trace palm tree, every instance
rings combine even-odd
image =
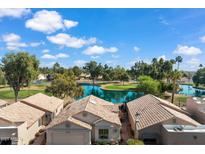
[[[183,59],[181,56],[177,56],[175,59],[175,60],[177,63],[177,70],[179,70],[179,63],[182,63]]]
[[[177,70],[173,70],[175,71],[170,72],[169,76],[172,81],[173,88],[172,92],[172,96],[171,100],[172,104],[174,101],[174,97],[176,90],[176,84],[177,80],[179,80],[180,79],[182,75],[180,74],[182,73]]]
[[[204,66],[201,64],[198,66],[201,68]]]

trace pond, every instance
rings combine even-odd
[[[91,95],[91,94],[98,97],[111,102],[115,104],[120,103],[125,103],[135,99],[143,95],[143,93],[139,93],[132,91],[119,91],[109,90],[105,90],[101,89],[101,87],[100,86],[96,86],[95,84],[95,86],[88,84],[81,84],[82,88],[83,86],[84,92],[84,93],[82,97],[79,98],[81,98]]]
[[[178,86],[182,89],[179,91],[179,94],[183,94],[189,96],[195,96],[199,97],[203,95],[204,97],[205,93],[205,90],[196,88],[192,87],[194,86],[188,85],[180,85]]]

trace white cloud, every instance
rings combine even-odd
[[[74,48],[80,48],[84,46],[84,45],[88,45],[96,43],[96,38],[91,38],[87,39],[72,37],[71,35],[63,33],[59,33],[59,34],[51,36],[47,36],[47,39],[51,42],[55,44],[57,44],[63,46]]]
[[[194,58],[193,58],[188,61],[187,62],[188,64],[193,65],[198,67],[200,63],[200,59]]]
[[[166,56],[164,55],[162,55],[158,57],[158,61],[159,60],[162,58],[164,60],[166,60]]]
[[[69,20],[63,20],[62,16],[58,13],[59,12],[53,11],[42,10],[35,13],[32,19],[27,20],[25,24],[26,28],[29,28],[33,30],[42,32],[48,34],[50,34],[57,31],[57,30],[74,27],[78,25],[78,22]]]
[[[6,43],[6,48],[9,50],[17,50],[21,47],[27,47],[28,45],[26,43],[20,42],[21,38],[19,35],[12,33],[8,34],[6,34],[2,35],[2,41]]]
[[[75,62],[74,60],[74,65],[81,67],[84,65],[86,65],[84,64],[88,61],[82,60],[76,60]]]
[[[19,18],[26,15],[30,13],[32,11],[30,9],[16,8],[0,8],[0,18],[5,17],[10,17]]]
[[[114,53],[118,51],[119,50],[115,47],[105,48],[101,46],[93,45],[95,46],[89,47],[85,50],[84,49],[83,54],[88,55],[95,55],[107,53]]]
[[[68,29],[73,28],[71,27],[75,27],[79,24],[78,23],[77,21],[68,20],[64,20],[64,26]]]
[[[51,51],[49,49],[46,49],[42,50],[42,53],[49,53]]]
[[[204,42],[205,44],[205,36],[203,36],[199,38],[203,44]]]
[[[47,54],[45,54],[40,58],[47,59],[56,59],[63,58],[67,58],[70,56],[67,54],[63,53],[59,53],[55,55],[49,54],[45,53]]]
[[[55,56],[58,58],[68,58],[69,56],[69,55],[64,53],[60,53]]]
[[[100,57],[98,56],[91,56],[91,59],[98,59]]]
[[[33,47],[37,47],[44,44],[44,42],[32,42],[28,44],[30,45],[29,46]]]
[[[18,35],[13,33],[8,33],[10,34],[6,34],[2,35],[2,41],[6,43],[6,48],[9,50],[19,50],[19,48],[24,47],[36,47],[42,45],[40,44],[44,44],[44,42],[35,42],[27,43],[21,42],[21,36]]]
[[[5,42],[17,42],[21,40],[21,37],[19,35],[12,33],[8,34],[2,35],[2,40]]]
[[[185,46],[181,45],[178,45],[174,52],[172,53],[177,54],[189,56],[193,56],[198,55],[202,53],[201,49],[197,48],[193,46],[189,46],[191,47],[184,45]]]
[[[121,56],[112,54],[111,56],[112,58],[116,58],[116,59],[120,57]]]
[[[133,47],[134,51],[138,52],[139,50],[140,52],[140,48],[136,46]]]

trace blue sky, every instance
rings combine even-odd
[[[149,62],[155,57],[157,58],[162,57],[166,59],[174,58],[180,54],[183,58],[183,62],[180,69],[187,70],[197,70],[200,63],[204,64],[205,56],[204,52],[205,46],[205,9],[0,9],[0,57],[9,52],[27,51],[37,56],[41,63],[41,66],[52,66],[54,62],[59,62],[62,66],[69,67],[75,65],[81,66],[86,62],[92,60],[96,60],[97,62],[106,63],[113,66],[120,65],[128,68],[133,65],[135,61],[142,60]]]

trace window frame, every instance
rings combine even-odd
[[[98,132],[99,139],[108,139],[109,137],[109,129],[99,129]]]

